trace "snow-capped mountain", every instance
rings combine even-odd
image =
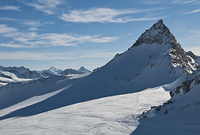
[[[45,76],[57,75],[61,73],[63,71],[60,69],[58,69],[52,66],[53,67],[51,67],[48,69],[40,71],[41,74]]]
[[[91,71],[82,66],[78,69],[78,71],[83,73],[87,73],[91,72]]]
[[[20,67],[6,67],[0,66],[0,86],[3,86],[8,84],[9,83],[13,82],[28,81],[32,79],[36,79],[42,77],[42,76],[39,72],[35,71],[32,71],[27,68],[23,67],[24,66]]]
[[[70,69],[72,68],[68,69],[66,69],[60,73],[66,75],[73,74],[82,74],[82,73],[75,69]]]
[[[150,87],[167,83],[174,81],[177,77],[181,76],[185,71],[188,74],[190,74],[197,69],[198,64],[194,60],[193,58],[188,55],[181,47],[179,43],[178,43],[173,35],[165,25],[162,20],[157,21],[150,29],[145,31],[138,39],[129,50],[121,54],[117,54],[113,60],[112,60],[106,65],[101,69],[109,71],[112,69],[113,70],[112,75],[115,79],[127,82],[135,83],[135,85],[141,87],[140,83],[146,82],[146,87]],[[162,75],[162,78],[159,76]],[[144,85],[141,86],[145,87]]]
[[[15,127],[19,127],[23,126],[30,130],[40,127],[35,130],[40,131],[46,126],[59,124],[64,125],[68,124],[66,131],[64,127],[58,129],[59,133],[78,134],[82,133],[89,134],[129,134],[136,129],[136,133],[143,133],[139,131],[144,131],[143,124],[139,124],[137,116],[147,109],[154,105],[158,105],[170,99],[170,95],[164,89],[171,90],[184,82],[192,73],[197,72],[198,65],[194,59],[184,51],[171,32],[165,25],[161,19],[149,29],[144,32],[133,45],[125,52],[121,54],[117,54],[112,60],[102,67],[90,73],[79,75],[70,76],[56,75],[47,78],[43,78],[24,84],[20,83],[16,84],[10,84],[1,88],[0,87],[1,103],[0,107],[4,108],[0,117],[0,131],[9,132],[11,135],[14,131],[13,128],[8,128],[7,125],[12,124],[13,118],[19,118],[14,120],[19,124]],[[27,123],[35,119],[37,120],[27,127]],[[77,70],[70,69],[72,70],[66,70],[66,74],[70,73]],[[26,93],[23,95],[19,95],[18,92],[21,93]],[[28,91],[37,90],[32,93]],[[160,122],[155,120],[154,124]],[[47,131],[46,133],[54,134]],[[172,91],[171,95],[175,95]],[[16,99],[13,101],[9,100],[11,99]],[[25,131],[20,132],[25,134]],[[54,114],[60,114],[58,116]],[[187,98],[184,102],[188,100]],[[168,104],[172,102],[167,102]]]
[[[64,70],[58,69],[54,67],[48,68],[50,69],[40,71],[40,73],[44,76],[59,75],[59,74],[63,75],[76,74],[81,74],[88,73],[91,71],[85,68],[86,67],[81,66],[78,70],[70,68]]]
[[[23,67],[25,66],[17,67],[6,67],[0,66],[0,70],[3,71],[9,72],[14,74],[19,78],[26,78],[33,79],[41,77],[41,74],[37,71],[32,71],[27,68]]]
[[[78,70],[74,69],[66,69],[59,74],[63,74],[66,75],[73,74],[83,74],[91,72],[90,71],[84,67],[82,65]]]
[[[168,28],[164,25],[162,20],[160,20],[155,24],[150,28],[151,29],[145,31],[145,33],[143,33],[132,47],[134,47],[145,44],[150,44],[148,45],[156,44],[164,46],[169,46],[169,54],[171,55],[172,59],[172,63],[174,67],[180,66],[182,67],[190,74],[197,69],[197,65],[198,65],[192,58],[192,57],[185,52],[181,46],[177,41],[173,35]]]

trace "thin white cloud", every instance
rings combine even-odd
[[[0,52],[0,59],[3,60],[50,60],[61,59],[59,60],[64,59],[75,59],[72,57],[67,57],[63,55],[61,55],[57,53],[41,53],[25,52]]]
[[[39,11],[44,12],[48,14],[54,14],[55,11],[57,6],[58,6],[63,3],[63,0],[37,0],[36,2],[32,2],[31,4],[31,2],[27,2],[26,4],[34,8]]]
[[[111,42],[118,39],[118,37],[103,37],[99,35],[74,35],[65,33],[61,34],[53,33],[47,33],[49,34],[44,34],[40,35],[40,36],[39,40],[43,41],[45,44],[49,44],[48,43],[52,46],[77,46],[78,44],[90,42],[95,43],[104,43]]]
[[[44,23],[42,23],[39,21],[30,20],[26,20],[21,23],[21,24],[25,25],[30,26],[29,30],[32,31],[38,31],[39,30],[38,27],[44,25]]]
[[[78,46],[79,44],[88,43],[106,43],[118,40],[118,37],[114,37],[97,35],[78,35],[74,34],[62,33],[61,34],[55,33],[39,34],[35,32],[20,32],[20,31],[16,29],[3,24],[0,24],[0,36],[10,38],[13,43],[1,43],[0,47],[1,46],[5,47],[22,48],[29,48],[43,46],[41,47],[60,46]]]
[[[32,31],[38,31],[39,30],[38,27],[48,24],[55,24],[52,22],[44,22],[32,20],[23,20],[22,19],[21,24],[24,25],[30,26],[29,30]]]
[[[196,30],[192,30],[190,31],[191,33],[200,34],[200,31]]]
[[[16,21],[16,19],[12,18],[4,17],[0,17],[0,20],[7,21]]]
[[[139,2],[143,4],[150,5],[155,5],[160,4],[166,1],[158,0],[140,0]]]
[[[17,29],[10,27],[6,26],[8,25],[0,24],[0,35],[2,33],[6,34],[4,33],[10,33],[18,31],[17,30]]]
[[[198,1],[196,0],[172,0],[172,4],[189,4],[196,3]]]
[[[4,47],[17,48],[31,48],[29,46],[21,45],[14,44],[8,43],[0,43],[0,47]]]
[[[79,58],[99,58],[112,57],[113,55],[113,57],[118,53],[116,52],[97,52],[93,51],[93,53],[86,53],[83,55],[79,56]]]
[[[119,10],[108,8],[91,8],[93,9],[83,10],[74,10],[70,11],[67,13],[62,14],[61,19],[67,22],[87,23],[95,22],[104,23],[125,23],[135,21],[153,20],[156,20],[160,17],[149,17],[133,18],[128,16],[124,17],[122,17],[120,16],[133,14],[140,13],[145,13],[149,11],[157,10],[161,10],[159,9],[141,10],[128,9],[124,10]]]
[[[16,6],[2,6],[1,5],[0,10],[9,10],[20,11],[20,7]]]
[[[32,27],[35,26],[39,26],[43,25],[41,22],[32,20],[27,20],[21,23],[25,25],[32,26]]]
[[[200,12],[200,9],[195,9],[197,10],[188,11],[190,12],[185,12],[184,15],[196,13]]]
[[[94,50],[92,51],[75,51],[69,52],[49,53],[43,52],[39,53],[33,52],[18,52],[20,51],[14,52],[0,52],[0,60],[34,60],[71,60],[87,58],[98,58],[115,57],[113,56],[117,53],[115,52],[109,52],[105,51],[101,52]]]
[[[190,32],[190,33],[188,37],[186,37],[190,40],[192,40],[192,42],[196,42],[194,41],[199,42],[200,35],[200,31],[196,30],[192,30],[188,32]]]

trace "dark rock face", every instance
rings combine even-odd
[[[192,57],[189,56],[191,55],[187,55],[187,54],[183,49],[180,44],[176,42],[172,42],[171,45],[170,55],[172,56],[172,62],[175,67],[177,66],[181,66],[182,67],[186,70],[188,74],[192,74],[196,69],[197,71],[198,65]]]
[[[184,81],[182,85],[177,87],[175,91],[170,91],[170,96],[173,97],[175,96],[173,95],[177,95],[181,93],[179,92],[182,92],[184,94],[188,93],[190,91],[190,87],[191,83],[195,80],[186,80],[188,81]]]
[[[200,71],[199,69],[193,73],[188,79],[185,79],[187,80],[183,82],[182,85],[181,85],[177,87],[176,88],[175,90],[170,92],[170,95],[172,98],[177,95],[181,93],[184,94],[188,93],[194,86],[200,85]]]

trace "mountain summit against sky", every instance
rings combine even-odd
[[[176,39],[175,38],[168,28],[167,27],[163,22],[163,20],[159,20],[158,22],[154,24],[151,28],[145,31],[138,39],[134,44],[133,46],[137,46],[143,44],[161,44],[159,45],[166,44],[171,44],[172,42],[177,43]]]
[[[171,55],[173,59],[172,62],[174,66],[180,66],[184,67],[186,71],[190,74],[197,69],[197,63],[185,52],[181,46],[177,41],[174,36],[163,22],[163,20],[160,20],[156,23],[149,29],[144,32],[133,45],[132,47],[135,47],[140,45],[147,44],[151,45],[154,44],[165,45],[169,45],[171,46],[169,52],[170,50],[170,55]]]

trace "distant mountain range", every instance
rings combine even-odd
[[[12,82],[29,81],[31,80],[40,78],[44,76],[47,77],[53,75],[61,75],[78,74],[82,74],[90,72],[90,71],[84,68],[83,66],[78,69],[79,70],[72,69],[60,70],[62,69],[57,69],[54,67],[52,67],[46,70],[38,71],[33,71],[29,69],[22,66],[20,67],[6,67],[0,66],[0,86],[2,86]]]
[[[41,74],[45,76],[56,75],[62,74],[62,75],[77,74],[82,74],[91,72],[91,71],[82,66],[78,69],[78,70],[70,68],[68,69],[63,70],[59,69],[58,69],[54,67],[48,68],[50,69],[40,71]]]

